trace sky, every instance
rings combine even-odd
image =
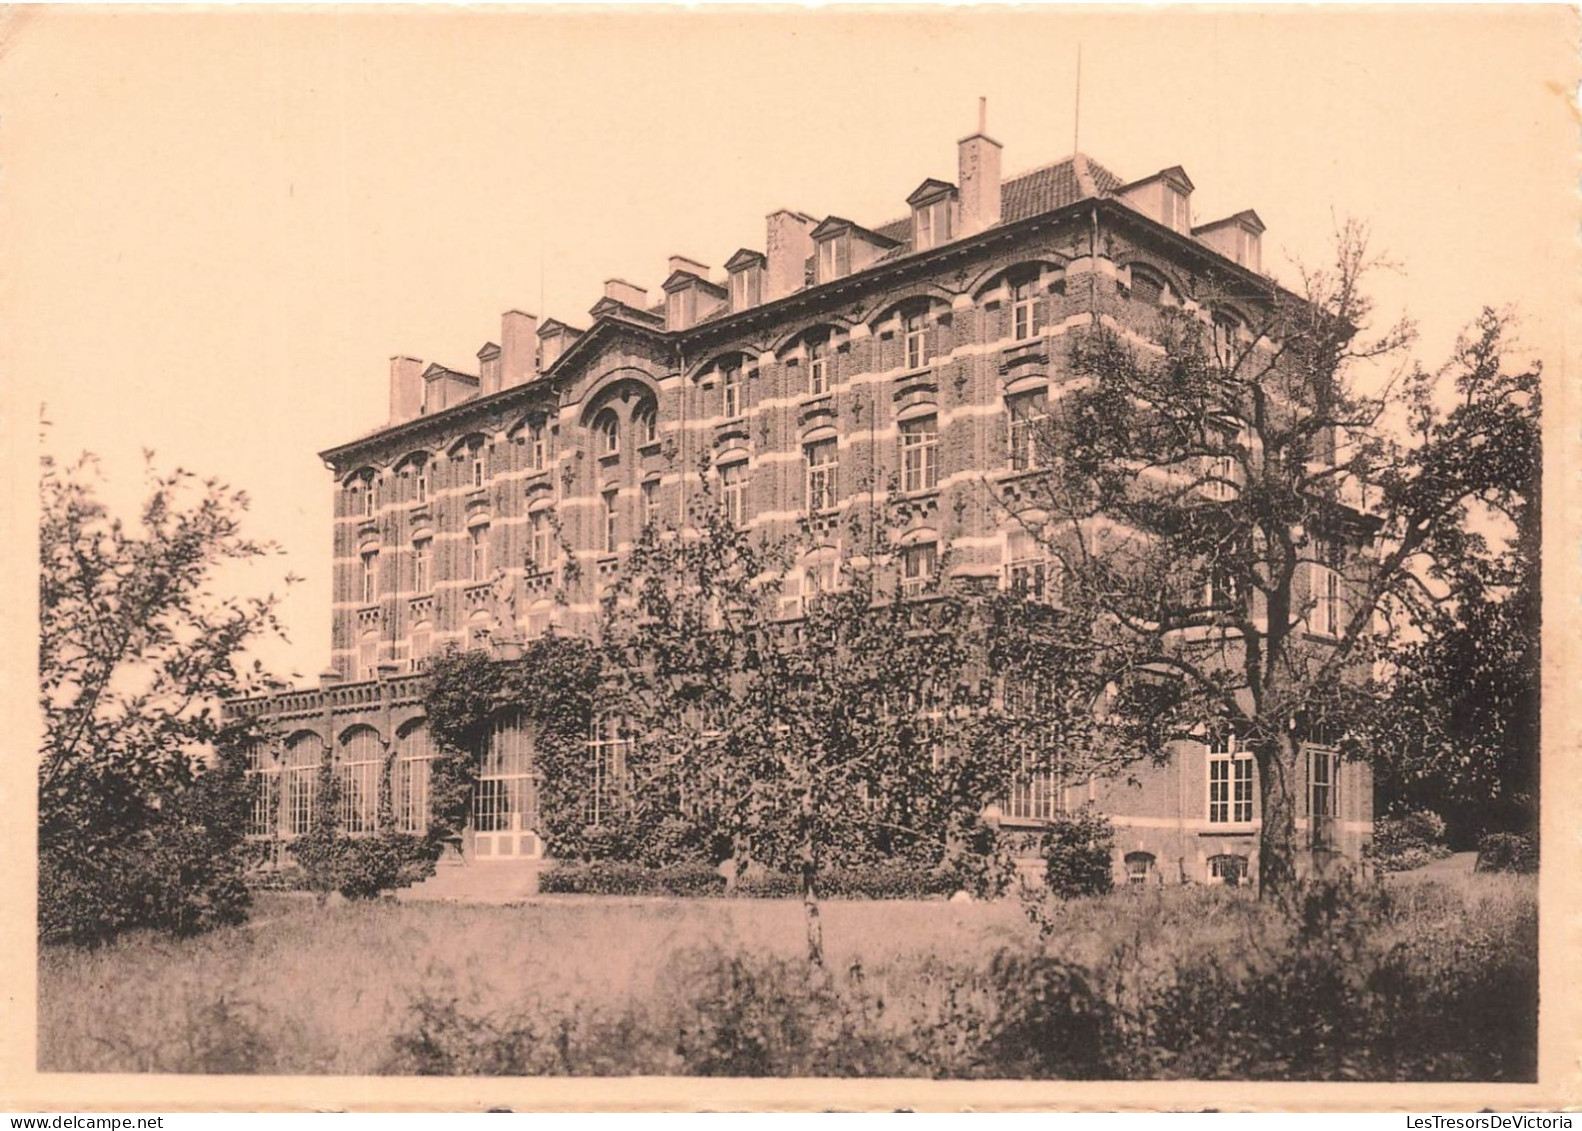
[[[1323,263],[1338,222],[1358,217],[1396,267],[1373,281],[1381,316],[1410,313],[1421,332],[1412,356],[1433,369],[1483,304],[1517,308],[1523,343],[1563,394],[1577,271],[1576,13],[1563,8],[930,9],[863,13],[820,11],[165,10],[12,8],[0,26],[0,331],[9,498],[30,489],[40,403],[47,407],[46,451],[99,453],[115,505],[135,508],[145,447],[160,465],[214,474],[251,495],[248,530],[287,552],[227,582],[256,593],[299,573],[282,610],[292,640],[258,649],[274,670],[309,680],[328,663],[331,477],[315,453],[384,423],[390,356],[404,353],[476,373],[476,354],[512,307],[584,326],[606,279],[617,275],[657,292],[672,253],[720,267],[738,247],[763,248],[765,214],[785,206],[874,224],[906,214],[905,197],[927,176],[956,180],[956,141],[974,130],[981,96],[1008,176],[1081,150],[1129,180],[1179,163],[1195,181],[1195,223],[1254,207],[1265,223],[1264,268],[1290,286],[1298,263]]]

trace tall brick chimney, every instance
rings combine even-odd
[[[422,360],[403,356],[390,358],[390,424],[398,424],[415,418],[422,413],[423,393]]]
[[[526,383],[537,375],[537,317],[514,309],[502,315],[500,375],[500,388],[509,388]]]
[[[805,268],[807,259],[813,254],[812,230],[817,224],[811,217],[789,210],[783,209],[769,215],[766,222],[766,239],[767,263],[763,301],[770,301],[801,289],[806,285]]]
[[[962,235],[971,235],[984,230],[999,222],[1001,217],[1001,144],[986,135],[986,100],[980,98],[978,132],[958,142],[958,179]]]

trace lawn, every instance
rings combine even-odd
[[[1037,926],[1015,899],[989,903],[831,901],[823,906],[827,973],[808,971],[800,904],[776,900],[549,898],[508,908],[383,902],[322,907],[300,896],[260,896],[250,923],[184,941],[143,934],[94,950],[46,947],[39,966],[39,1069],[150,1072],[846,1075],[1109,1077],[1531,1078],[1536,987],[1536,898],[1531,878],[1493,876],[1422,882],[1310,900],[1303,914],[1283,917],[1235,892],[1207,889],[1132,891],[1045,907]]]

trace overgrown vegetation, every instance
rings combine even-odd
[[[1452,851],[1445,842],[1446,827],[1443,819],[1429,810],[1395,812],[1375,820],[1371,841],[1366,850],[1367,857],[1382,871],[1390,872],[1411,870],[1450,855]]]
[[[1289,914],[1230,888],[1149,888],[1050,904],[1042,931],[1032,932],[1015,903],[828,903],[826,963],[809,965],[799,939],[800,906],[794,899],[544,903],[528,909],[352,903],[323,913],[301,898],[262,896],[259,921],[175,944],[140,935],[95,951],[49,948],[40,955],[40,1068],[49,1071],[509,1074],[881,1075],[947,1078],[1533,1080],[1536,1063],[1536,899],[1531,877],[1466,875],[1455,884],[1397,879],[1385,888],[1351,882],[1299,888]]]
[[[219,567],[272,555],[274,547],[244,538],[240,526],[246,495],[180,470],[166,476],[148,471],[148,494],[134,522],[122,522],[99,501],[96,467],[90,456],[64,467],[45,457],[41,477],[39,669],[44,738],[39,765],[39,937],[44,942],[100,943],[132,928],[157,927],[183,936],[242,919],[248,906],[242,842],[248,804],[242,781],[248,727],[222,724],[220,700],[262,685],[265,673],[242,663],[242,650],[257,636],[279,632],[273,597],[249,600],[216,596],[210,586]]]
[[[1056,815],[1049,827],[1044,845],[1045,877],[1048,890],[1057,897],[1063,899],[1110,893],[1113,886],[1112,862],[1114,847],[1114,833],[1109,819],[1094,809],[1082,809]]]

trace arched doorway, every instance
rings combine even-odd
[[[484,744],[473,802],[473,854],[478,860],[533,859],[543,856],[543,843],[537,832],[538,820],[537,795],[533,764],[533,734],[526,720],[517,712],[496,717]]]

